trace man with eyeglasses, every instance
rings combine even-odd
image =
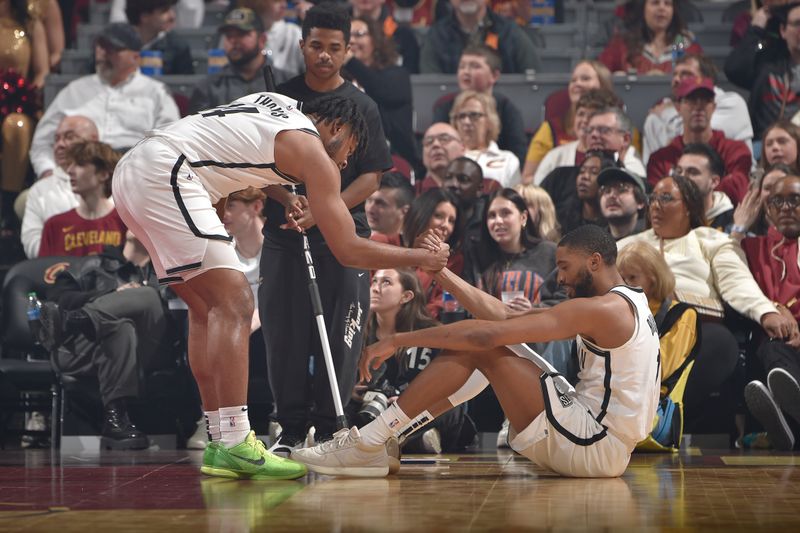
[[[427,171],[423,180],[416,181],[415,186],[416,195],[419,195],[431,189],[443,187],[448,164],[454,159],[465,154],[465,147],[457,131],[448,123],[435,123],[427,129],[422,139],[423,153],[423,163]]]
[[[727,195],[715,190],[725,173],[725,166],[719,154],[709,145],[701,143],[694,143],[686,146],[673,172],[689,179],[696,184],[702,196],[705,209],[705,216],[708,226],[729,233],[733,230],[733,217],[734,207]],[[747,229],[737,228],[744,234]]]
[[[701,54],[687,54],[677,60],[672,74],[671,87],[671,96],[662,100],[650,110],[643,127],[643,160],[647,162],[651,154],[670,143],[672,139],[683,133],[683,120],[676,107],[678,99],[677,94],[678,88],[683,81],[690,78],[703,78],[712,80],[714,84],[714,99],[716,106],[711,118],[712,129],[721,130],[729,138],[744,141],[752,152],[753,129],[745,100],[736,91],[725,91],[716,85],[717,69],[711,59]]]
[[[584,132],[587,151],[599,151],[617,154],[617,160],[623,162],[625,168],[635,174],[645,176],[645,170],[644,166],[635,154],[635,149],[631,147],[631,139],[633,127],[629,119],[619,107],[608,107],[596,111],[590,116]],[[576,181],[580,166],[556,167],[543,181],[541,185],[550,195],[557,209],[563,206],[576,198]]]
[[[725,133],[711,128],[711,117],[716,107],[714,100],[715,95],[712,81],[708,79],[689,78],[681,83],[677,90],[678,102],[678,109],[683,121],[683,133],[673,139],[671,143],[652,154],[647,164],[647,180],[653,187],[661,179],[669,174],[672,168],[678,161],[686,145],[693,143],[702,143],[710,145],[721,156],[727,173],[720,181],[716,189],[727,194],[734,204],[738,204],[746,194],[749,184],[749,172],[752,165],[752,154],[744,142],[726,138]]]
[[[780,23],[778,29],[782,41],[772,38],[772,32],[765,29],[755,19],[747,33],[738,46],[734,49],[725,62],[725,74],[730,81],[740,87],[749,91],[749,107],[755,138],[760,140],[765,129],[782,117],[791,118],[800,110],[797,77],[794,73],[800,66],[800,2],[792,1],[785,6],[773,7],[770,11]],[[772,46],[773,39],[778,45],[785,44],[785,46]]]
[[[794,321],[794,333],[787,339],[765,339],[757,353],[766,374],[766,385],[760,380],[750,382],[745,389],[745,396],[749,409],[764,427],[772,443],[783,449],[793,449],[795,436],[800,428],[800,336],[796,323],[800,320],[800,271],[798,241],[800,234],[800,177],[791,175],[780,179],[774,186],[766,202],[767,213],[774,226],[766,236],[745,238],[741,243],[754,278],[765,295],[773,301],[781,314]]]
[[[601,212],[608,224],[609,233],[618,241],[623,238],[644,231],[646,220],[644,213],[647,203],[644,183],[642,178],[621,168],[611,168],[601,171],[597,178]]]

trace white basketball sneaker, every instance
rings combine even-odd
[[[355,426],[350,429],[343,429],[336,432],[332,439],[310,448],[297,449],[292,451],[291,458],[306,465],[309,470],[319,473],[328,475],[358,477],[386,477],[389,472],[389,458],[385,445],[371,446],[362,442],[360,433]]]

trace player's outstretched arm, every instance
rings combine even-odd
[[[476,287],[471,285],[448,269],[446,268],[436,273],[436,279],[443,289],[454,295],[460,304],[475,317],[482,320],[504,320],[508,318],[507,309],[502,301]]]
[[[443,326],[392,335],[368,347],[366,362],[371,369],[392,355],[399,346],[423,346],[454,351],[484,351],[495,347],[526,342],[546,342],[573,338],[579,334],[598,340],[603,345],[620,346],[633,332],[633,321],[627,320],[628,327],[623,323],[626,319],[625,311],[627,304],[620,297],[617,302],[604,296],[592,298],[579,298],[567,301],[536,314],[526,315],[502,321],[468,320]]]
[[[356,236],[354,222],[340,194],[340,172],[326,153],[320,140],[306,133],[290,130],[279,134],[275,149],[275,160],[280,170],[301,180],[305,185],[310,210],[331,251],[342,264],[355,268],[374,269],[418,266],[436,272],[445,266],[449,255],[449,246],[445,243],[441,244],[438,252],[416,249],[403,248],[375,242]]]

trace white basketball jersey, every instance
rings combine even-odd
[[[579,382],[576,387],[577,396],[599,423],[608,428],[611,433],[632,446],[650,434],[659,399],[660,383],[660,357],[659,338],[655,320],[650,312],[647,299],[641,289],[618,285],[610,290],[626,299],[634,312],[636,324],[632,337],[619,348],[608,349],[597,346],[578,336],[577,341],[577,352],[579,360]]]
[[[274,184],[286,184],[297,183],[296,179],[281,172],[275,165],[274,152],[275,138],[282,130],[302,130],[314,135],[319,135],[312,121],[298,109],[296,101],[280,94],[263,92],[247,95],[229,104],[198,112],[160,129],[149,131],[147,137],[157,137],[171,146],[185,157],[184,170],[188,166],[199,179],[215,201],[232,193],[251,186],[261,188]]]

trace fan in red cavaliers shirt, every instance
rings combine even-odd
[[[67,155],[70,162],[67,170],[73,192],[80,197],[79,205],[74,209],[52,217],[45,222],[38,256],[84,256],[98,253],[106,246],[122,247],[127,228],[118,215],[111,197],[111,178],[119,156],[111,147],[106,144],[94,141],[79,142],[70,148]]]

